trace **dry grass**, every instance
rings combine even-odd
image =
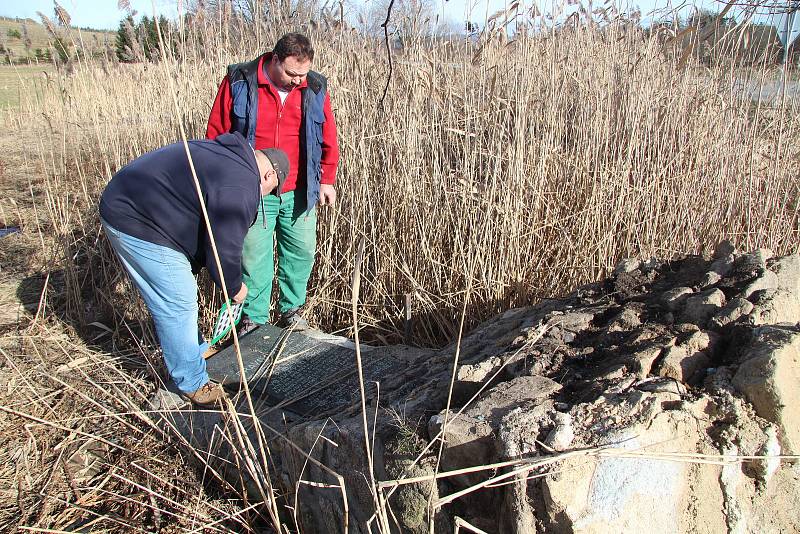
[[[727,237],[746,249],[764,245],[780,253],[798,249],[797,160],[797,120],[791,108],[758,105],[732,91],[729,71],[676,67],[677,60],[664,55],[662,43],[622,24],[602,30],[565,30],[553,36],[521,37],[510,44],[501,34],[487,34],[475,59],[476,47],[462,42],[405,50],[398,61],[383,112],[376,106],[387,69],[378,43],[343,31],[316,35],[320,70],[329,75],[341,138],[340,205],[322,216],[318,265],[312,281],[312,312],[320,325],[348,325],[347,282],[359,239],[367,240],[363,294],[367,330],[388,340],[396,339],[403,295],[411,292],[416,315],[416,339],[425,344],[455,337],[455,314],[464,298],[466,264],[475,261],[472,305],[467,326],[500,310],[550,296],[602,275],[622,256],[675,255],[706,250]],[[270,33],[259,46],[249,40],[232,56],[222,42],[213,58],[152,65],[118,65],[110,75],[101,66],[83,65],[74,76],[53,82],[54,90],[29,106],[42,110],[52,128],[43,156],[52,174],[48,192],[55,203],[67,197],[70,201],[52,207],[58,236],[78,229],[92,236],[90,248],[76,244],[87,257],[94,257],[95,199],[113,171],[132,157],[177,138],[177,119],[161,82],[167,76],[177,79],[181,114],[190,136],[201,137],[215,89],[226,64],[252,56],[275,38]],[[64,160],[57,146],[82,147]]]
[[[116,351],[113,356],[89,349],[76,341],[75,333],[52,324],[46,327],[33,326],[22,333],[7,334],[0,337],[0,378],[3,384],[0,399],[0,530],[8,532],[20,527],[61,531],[129,532],[152,531],[168,527],[166,531],[183,531],[218,522],[218,526],[205,531],[226,531],[237,524],[231,517],[238,509],[225,499],[207,494],[202,478],[202,470],[193,469],[191,460],[153,425],[148,425],[145,418],[133,416],[155,387],[141,371],[141,361],[132,351]]]
[[[6,50],[11,50],[10,58],[16,63],[35,59],[35,49],[45,50],[50,49],[52,54],[55,55],[53,35],[45,28],[40,19],[20,19],[5,17],[0,17],[0,42]],[[77,41],[83,41],[84,48],[94,51],[102,50],[107,42],[114,43],[115,32],[94,30],[81,30],[77,28],[71,28],[59,27],[59,34],[65,36],[68,43],[71,37]],[[45,15],[52,18],[54,13],[47,8]],[[28,44],[26,47],[25,32],[23,26],[27,29]],[[16,37],[16,32],[20,33],[20,37]],[[0,54],[1,59],[6,54]]]
[[[39,65],[16,65],[12,66],[4,65],[0,66],[0,108],[9,108],[14,109],[18,108],[20,101],[20,93],[24,91],[38,90],[44,83],[48,74],[53,74],[55,70],[52,65],[46,64]]]
[[[435,344],[457,337],[462,310],[466,328],[499,311],[567,291],[580,282],[598,279],[623,256],[670,256],[707,250],[726,237],[745,248],[765,246],[780,254],[799,250],[797,121],[792,99],[777,105],[756,104],[731,89],[731,78],[745,75],[758,81],[775,75],[769,67],[705,69],[682,61],[662,43],[621,20],[602,27],[570,27],[508,41],[503,31],[486,30],[479,42],[414,42],[395,54],[395,68],[384,107],[377,106],[387,73],[383,44],[341,27],[309,30],[318,51],[317,68],[329,76],[342,151],[338,207],[321,215],[318,261],[311,284],[311,312],[319,325],[352,333],[351,283],[359,243],[364,243],[357,316],[362,336],[393,342],[402,337],[402,295],[413,294],[416,343]],[[227,502],[203,490],[201,460],[191,448],[175,446],[141,417],[141,407],[151,390],[153,334],[142,308],[100,234],[96,211],[97,196],[116,169],[144,151],[177,140],[180,120],[193,137],[201,137],[214,92],[226,64],[252,57],[269,48],[279,33],[294,28],[286,23],[254,27],[212,15],[198,18],[180,58],[149,65],[76,63],[74,74],[51,78],[41,91],[26,93],[19,112],[5,117],[9,129],[36,134],[18,165],[27,171],[32,206],[0,205],[28,229],[43,263],[27,262],[19,272],[52,272],[37,304],[5,339],[0,424],[6,470],[0,474],[6,506],[0,512],[0,528],[24,525],[55,529],[183,529],[210,523],[241,530],[245,521],[229,517],[244,501]],[[228,439],[268,505],[261,515],[278,528],[277,492],[268,482],[269,451],[253,440],[238,415],[229,411]],[[101,457],[102,472],[95,473],[68,462],[77,458]],[[216,292],[202,293],[206,326],[219,301]],[[165,76],[176,80],[179,113],[165,93]],[[106,351],[94,350],[75,340],[77,335],[106,344]]]

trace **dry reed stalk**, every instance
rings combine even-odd
[[[489,534],[486,532],[476,527],[460,517],[456,516],[454,519],[454,534],[458,534],[462,528],[467,531],[472,532],[478,534]]]
[[[449,419],[452,396],[458,370],[461,347],[461,343],[468,305],[470,300],[473,280],[472,271],[474,264],[470,264],[470,270],[467,278],[468,283],[464,297],[464,301],[460,319],[452,366],[452,371],[449,384],[446,404],[444,410],[444,418],[440,432],[442,436],[447,436],[446,432]],[[428,510],[429,532],[433,534],[434,528],[434,510],[432,505],[434,493],[436,486],[432,484],[428,497]],[[444,439],[440,438],[434,470],[434,480],[436,474],[438,474],[445,443]]]
[[[495,43],[485,44],[480,67],[463,69],[466,75],[452,87],[432,87],[431,98],[423,99],[407,64],[399,63],[396,80],[401,87],[391,93],[397,125],[377,138],[367,130],[374,119],[356,96],[369,93],[370,75],[352,85],[346,69],[359,69],[349,60],[353,54],[321,50],[320,59],[337,58],[321,69],[332,73],[332,87],[348,91],[335,97],[341,124],[359,143],[344,142],[343,177],[354,176],[344,183],[343,205],[335,217],[337,236],[324,233],[320,242],[332,264],[319,267],[322,273],[347,272],[347,256],[357,228],[366,228],[370,243],[389,243],[376,249],[377,280],[363,289],[364,302],[387,302],[407,291],[406,283],[422,289],[422,313],[430,314],[434,327],[425,337],[436,337],[435,331],[455,335],[455,322],[448,323],[439,310],[457,309],[452,281],[447,283],[451,260],[460,261],[465,249],[440,237],[475,235],[468,228],[490,227],[477,251],[481,277],[474,281],[477,302],[521,303],[539,293],[595,277],[625,253],[698,249],[704,241],[718,238],[709,225],[710,221],[736,235],[738,208],[726,208],[722,218],[692,216],[688,208],[709,193],[715,198],[741,188],[734,182],[684,179],[682,167],[695,174],[705,166],[714,173],[739,169],[756,160],[745,153],[759,150],[728,139],[741,138],[742,128],[756,135],[766,124],[758,116],[752,128],[734,119],[721,129],[704,110],[719,114],[721,107],[701,103],[715,90],[714,84],[690,85],[706,76],[671,71],[654,42],[640,41],[633,31],[614,44],[587,31],[560,35],[560,44],[523,37],[508,54],[512,71],[533,72],[543,67],[544,77],[514,78],[516,87],[491,74],[499,55]],[[782,232],[795,220],[793,204],[756,198],[754,186],[753,202],[745,203],[755,222],[756,206],[790,207],[789,217],[768,217],[779,248],[796,243],[796,231]],[[341,322],[344,310],[341,285],[325,282],[314,310],[326,322]],[[213,93],[216,78],[207,66],[177,64],[190,89]],[[573,180],[582,174],[612,181],[581,201],[581,192],[592,192],[591,180],[580,187],[559,187],[559,179]],[[423,217],[427,197],[442,205],[441,217],[447,232],[436,231]],[[520,279],[551,279],[521,301],[510,295],[521,289]],[[351,209],[349,198],[371,206],[385,205],[392,198],[394,216],[368,209],[363,214]],[[392,308],[366,307],[376,318],[364,317],[365,324],[379,324],[393,315]],[[616,64],[630,56],[632,61],[628,78],[615,77]],[[514,132],[548,133],[538,144],[525,143]],[[493,91],[490,101],[480,101],[476,89],[486,83]],[[576,52],[555,69],[555,55],[571,47]],[[569,167],[582,152],[597,163]],[[383,174],[389,183],[369,183],[357,178]],[[401,161],[433,162],[417,169],[395,164]],[[205,118],[188,109],[189,123],[200,126]],[[158,115],[159,102],[150,100],[140,105]],[[396,98],[407,93],[410,105],[397,109]],[[118,104],[109,101],[111,115],[125,116]],[[450,74],[446,64],[441,74],[431,69],[424,79]],[[572,144],[559,148],[553,141],[566,135]],[[699,134],[691,137],[679,131],[686,123]],[[672,117],[696,114],[701,120],[676,121]],[[743,232],[744,241],[764,242],[749,231]],[[779,192],[780,197],[796,197],[796,187]],[[582,248],[591,252],[577,263],[575,252]],[[686,243],[664,243],[666,238],[677,235]],[[441,303],[426,303],[429,295],[442,295]],[[633,178],[629,188],[618,181],[626,174]],[[435,140],[429,148],[419,145],[422,137]],[[130,97],[132,102],[148,97],[140,91]],[[453,192],[432,185],[454,183]],[[509,195],[514,190],[529,191],[532,196]],[[524,258],[541,258],[542,269]],[[559,248],[554,237],[574,244]],[[591,64],[580,54],[592,49]],[[684,180],[684,185],[671,192],[675,180]],[[499,249],[504,253],[491,258],[486,252]],[[682,154],[694,151],[700,156],[688,159]],[[664,231],[676,225],[689,231]],[[205,90],[192,80],[203,79]],[[133,131],[134,146],[141,137]],[[732,94],[734,107],[743,109]],[[566,109],[576,110],[567,120]],[[750,222],[757,233],[765,230]],[[593,109],[581,104],[594,101]],[[786,138],[790,131],[776,133]],[[506,128],[504,116],[512,120]]]
[[[391,530],[389,526],[388,519],[380,502],[380,495],[376,483],[372,452],[372,448],[370,444],[370,432],[367,417],[366,396],[360,342],[358,320],[358,312],[365,244],[362,239],[359,244],[352,277],[351,302],[353,331],[354,335],[356,363],[358,378],[362,420],[366,460],[368,471],[368,480],[376,512],[375,516],[378,521],[379,532],[388,534]],[[376,427],[372,426],[375,432]]]

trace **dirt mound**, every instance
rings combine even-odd
[[[317,462],[342,475],[347,487],[350,531],[365,532],[376,520],[376,502],[384,504],[386,522],[403,532],[427,532],[431,512],[439,531],[465,521],[491,532],[783,532],[800,530],[800,470],[784,456],[800,454],[800,255],[775,258],[766,249],[740,254],[724,242],[712,258],[690,257],[675,261],[624,260],[607,280],[580,288],[566,297],[510,311],[480,326],[456,345],[440,351],[409,351],[407,367],[387,377],[367,392],[375,478],[380,481],[414,478],[413,484],[384,482],[379,499],[370,488],[360,407],[342,411],[332,420],[279,420],[295,447],[278,440],[276,465],[284,482],[317,481],[297,485],[300,522],[310,531],[341,531],[344,517],[341,494],[320,483],[337,484],[330,472],[306,461],[296,447],[310,452]],[[448,411],[448,393],[452,374],[455,378]]]

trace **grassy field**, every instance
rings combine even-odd
[[[34,57],[36,49],[46,50],[48,47],[52,47],[53,37],[40,21],[31,19],[19,19],[0,17],[0,43],[6,49],[12,51],[12,59],[17,61],[21,59]],[[76,28],[67,28],[57,27],[57,31],[71,44],[73,43],[89,48],[100,48],[105,41],[109,40],[113,43],[115,32],[91,30],[80,30]],[[27,34],[31,42],[29,47],[25,46],[23,26],[27,30]],[[17,32],[21,37],[15,37]],[[0,54],[1,59],[5,54]]]
[[[52,64],[42,63],[37,65],[0,65],[0,108],[7,109],[15,109],[19,107],[21,91],[30,92],[40,92],[47,75],[56,72]]]

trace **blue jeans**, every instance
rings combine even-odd
[[[102,225],[111,244],[128,274],[144,300],[153,319],[168,373],[178,388],[184,392],[196,391],[209,380],[203,355],[209,346],[198,333],[198,316],[197,285],[188,259],[184,254],[167,247],[139,239],[121,232],[102,220]]]

